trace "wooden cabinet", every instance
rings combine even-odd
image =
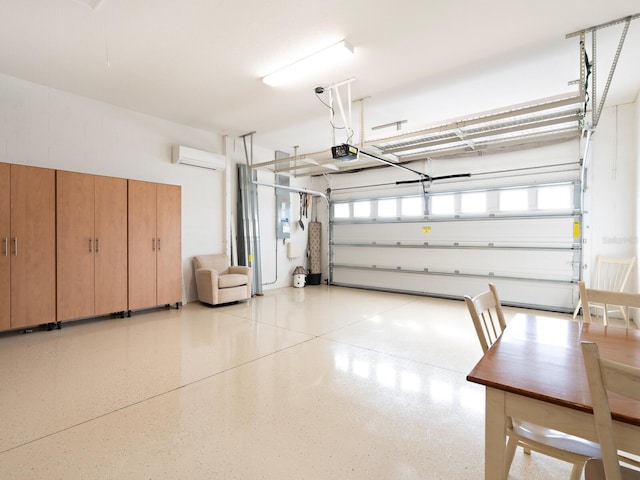
[[[181,187],[133,180],[129,180],[128,199],[128,230],[129,240],[128,244],[129,262],[129,310],[144,308],[165,304],[180,303],[182,299],[181,232]]]
[[[174,303],[178,306],[182,300],[181,202],[181,186],[176,186],[18,165],[0,163],[0,330],[26,327]]]
[[[181,239],[182,232],[181,219],[181,186],[157,184],[157,246],[156,250],[157,256],[157,304],[181,303],[182,299],[182,262]]]
[[[5,330],[11,328],[11,295],[10,291],[11,271],[10,267],[11,259],[9,255],[10,229],[10,202],[11,198],[10,179],[10,164],[0,164],[0,330]]]
[[[127,180],[122,178],[96,177],[95,212],[95,232],[97,240],[97,247],[95,261],[95,279],[96,283],[95,298],[95,314],[102,314],[127,310],[128,300],[127,277],[128,273],[127,264],[127,241]]]
[[[18,165],[0,164],[0,263],[0,329],[25,327],[55,322],[55,170]]]
[[[56,200],[57,220],[57,320],[61,321],[76,318],[95,316],[115,312],[124,312],[127,308],[127,180],[62,171],[58,171]]]

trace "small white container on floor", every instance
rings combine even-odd
[[[301,288],[305,286],[306,282],[306,270],[301,266],[297,266],[293,272],[293,286],[296,288]]]
[[[297,274],[293,275],[293,286],[296,288],[301,288],[305,286],[305,275],[303,274]]]

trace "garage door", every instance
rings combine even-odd
[[[577,302],[576,284],[580,274],[581,255],[580,170],[576,158],[576,145],[540,149],[551,161],[531,167],[530,156],[515,152],[501,159],[509,158],[509,168],[493,171],[476,171],[469,180],[452,182],[442,185],[423,185],[419,194],[390,184],[366,187],[361,181],[358,187],[333,188],[331,196],[330,243],[330,280],[331,284],[457,298],[486,290],[488,281],[498,285],[503,303],[569,312]],[[474,168],[469,159],[469,169]]]

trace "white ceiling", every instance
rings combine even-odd
[[[233,135],[256,131],[255,144],[288,151],[298,144],[301,152],[327,148],[331,143],[327,109],[314,96],[313,88],[354,77],[352,99],[366,98],[365,127],[407,119],[406,129],[458,116],[576,90],[566,83],[578,78],[578,39],[565,39],[565,34],[640,12],[638,0],[482,0],[323,0],[228,1],[214,0],[104,0],[94,11],[74,0],[0,0],[0,69],[2,73],[202,129]],[[262,83],[260,78],[280,66],[346,37],[356,50],[352,61],[289,88],[272,88]],[[611,103],[634,101],[640,87],[640,20],[634,20],[631,26],[610,94]],[[603,87],[622,27],[614,27],[598,32],[598,45],[611,53],[598,51],[598,84]]]

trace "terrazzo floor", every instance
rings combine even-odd
[[[484,389],[464,379],[482,353],[464,302],[326,286],[269,290],[247,302],[212,308],[195,302],[176,309],[135,313],[131,318],[71,321],[58,330],[29,333],[9,332],[0,335],[0,479],[439,479],[483,479]],[[568,480],[571,465],[537,454],[526,455],[518,450],[509,479]],[[507,320],[518,310],[506,308]]]

